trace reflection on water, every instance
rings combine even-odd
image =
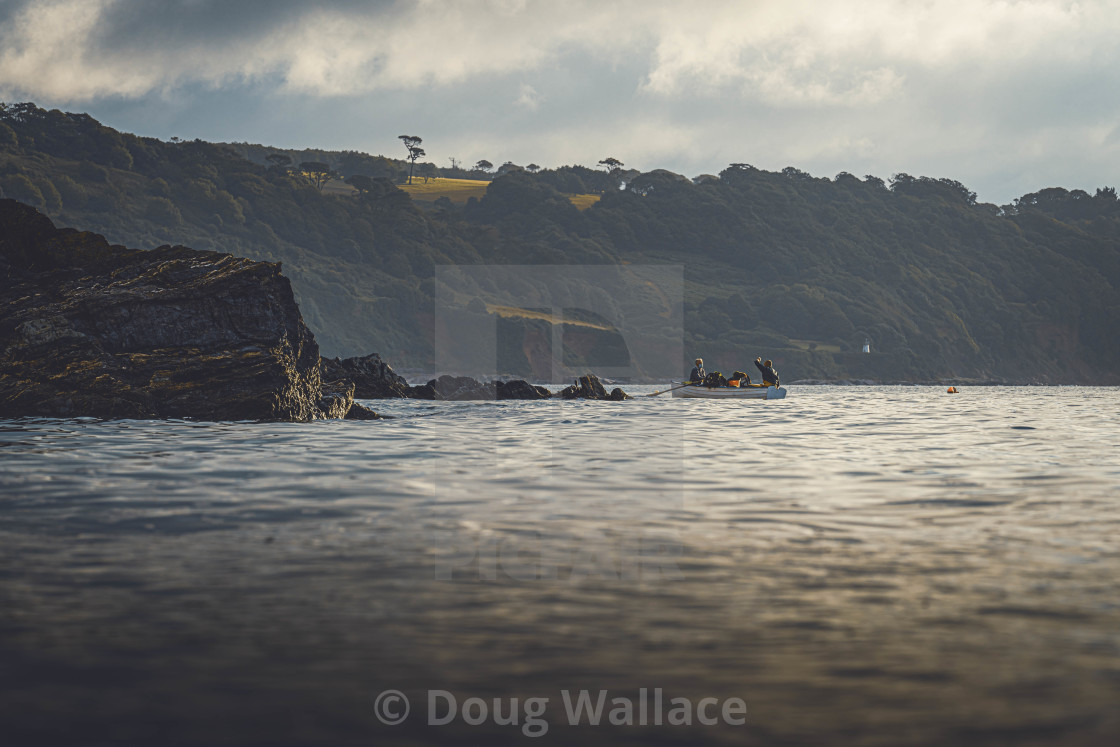
[[[0,422],[0,669],[0,719],[21,744],[260,744],[513,743],[527,739],[517,727],[424,724],[424,691],[441,688],[465,698],[551,697],[554,726],[540,742],[792,744],[1106,744],[1120,735],[1120,550],[1117,540],[1120,391],[1088,388],[975,388],[949,398],[939,388],[803,388],[784,401],[737,403],[641,397],[626,403],[373,403],[397,421],[288,424],[28,420]],[[692,699],[741,697],[749,707],[744,727],[571,727],[561,724],[561,688],[636,697],[640,687]],[[412,697],[413,715],[398,727],[385,727],[374,717],[374,698],[389,687]]]

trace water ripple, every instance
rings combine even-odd
[[[0,422],[0,657],[18,669],[28,693],[48,691],[50,672],[67,672],[69,690],[51,690],[79,724],[100,724],[116,713],[166,725],[177,703],[192,713],[226,713],[232,742],[284,743],[289,733],[252,717],[288,701],[293,713],[311,704],[343,733],[370,737],[367,697],[384,687],[459,688],[470,694],[553,695],[561,682],[580,687],[668,687],[699,697],[717,692],[742,695],[751,703],[752,725],[776,743],[822,743],[821,735],[846,734],[850,744],[950,743],[982,734],[995,744],[1030,717],[1058,741],[1087,742],[1120,727],[1108,720],[1120,695],[1120,579],[1118,390],[1081,388],[966,389],[950,399],[934,387],[802,387],[782,401],[735,403],[640,397],[627,402],[368,403],[398,420],[277,424],[20,419]],[[149,685],[114,691],[82,686],[81,671],[118,674],[131,666]],[[27,723],[47,707],[7,689],[4,723]],[[213,700],[227,682],[239,682],[243,723]]]

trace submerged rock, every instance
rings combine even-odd
[[[395,373],[391,367],[381,359],[380,354],[374,353],[366,356],[346,358],[322,359],[323,377],[327,379],[343,379],[351,381],[355,384],[354,396],[361,399],[390,398],[404,398],[409,396],[410,387],[403,377]]]
[[[391,416],[384,416],[358,403],[354,403],[345,415],[345,419],[358,420],[368,420],[391,419]]]
[[[492,400],[496,398],[494,383],[485,384],[470,377],[444,375],[436,379],[428,382],[427,386],[433,393],[435,399],[456,401],[479,400]],[[423,393],[427,394],[428,388]]]
[[[437,392],[435,385],[435,379],[425,384],[410,387],[406,397],[413,399],[428,400],[440,400],[444,398]]]
[[[565,399],[583,399],[620,401],[631,398],[620,388],[616,388],[608,394],[596,375],[588,374],[581,377],[572,385],[560,391],[558,395]]]
[[[11,200],[0,200],[0,305],[5,311],[0,323],[0,416],[91,416],[113,418],[191,418],[209,420],[301,420],[345,416],[352,403],[352,384],[322,385],[318,345],[302,319],[289,282],[276,263],[258,262],[213,252],[166,246],[146,252],[113,245],[97,234],[57,228],[35,209]]]
[[[508,382],[500,381],[495,382],[497,399],[502,400],[532,400],[547,399],[552,397],[552,392],[544,387],[532,385],[523,380],[513,380]]]
[[[405,396],[415,399],[460,401],[467,400],[540,400],[558,396],[568,399],[578,398],[617,401],[631,398],[618,387],[608,394],[597,377],[591,373],[580,378],[575,384],[555,394],[547,388],[531,384],[524,380],[481,382],[470,377],[444,375],[420,385],[409,387]]]
[[[552,394],[547,388],[532,385],[523,380],[482,382],[470,377],[443,375],[424,384],[407,388],[406,396],[413,399],[459,401],[492,400],[535,400],[551,398]]]

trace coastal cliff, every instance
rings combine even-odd
[[[143,418],[190,418],[208,420],[305,420],[347,416],[353,401],[353,385],[346,381],[323,390],[318,344],[302,319],[288,279],[281,274],[280,265],[178,246],[143,251],[110,244],[100,235],[55,227],[50,220],[30,207],[8,199],[0,200],[0,367],[0,416]]]

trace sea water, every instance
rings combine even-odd
[[[664,744],[1112,744],[1120,735],[1120,389],[1079,387],[983,388],[793,386],[786,400],[734,402],[639,396],[627,402],[367,402],[393,420],[276,424],[23,419],[0,421],[0,716],[7,744]],[[667,722],[670,701],[689,712],[691,724]],[[579,697],[602,711],[570,718]]]

